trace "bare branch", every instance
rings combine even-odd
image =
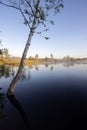
[[[35,15],[35,14],[31,5],[30,2],[29,2],[26,0],[25,0],[27,4],[28,4],[31,9],[33,15]]]
[[[0,1],[0,5],[1,3],[4,7],[5,6],[17,9],[18,10],[20,10],[19,7],[15,6],[16,5],[11,5],[4,3]]]
[[[35,0],[33,0],[33,3],[35,7]]]
[[[25,16],[20,6],[18,8],[18,6],[15,2],[8,0],[14,5],[7,4],[0,1],[0,5],[1,3],[4,7],[5,6],[17,9],[19,12],[20,10],[20,12],[22,15],[25,21],[27,21],[27,26],[28,24],[29,29],[31,29],[30,24],[29,25],[28,21]]]
[[[21,8],[20,7],[20,11],[25,21],[26,21],[29,28],[30,29],[31,29],[30,25],[25,16]]]

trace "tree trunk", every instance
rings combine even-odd
[[[20,65],[18,71],[16,75],[12,81],[10,85],[7,93],[9,94],[7,95],[12,95],[14,92],[14,87],[18,81],[21,76],[24,66],[25,59],[30,45],[33,34],[33,32],[32,34],[31,31],[26,44],[25,47],[21,60]]]
[[[31,29],[30,28],[30,33],[26,44],[25,47],[21,60],[20,65],[18,71],[16,75],[12,81],[7,92],[8,95],[13,95],[14,93],[14,88],[16,84],[20,78],[24,67],[24,64],[28,50],[31,43],[32,38],[35,30],[35,26],[37,25],[37,22],[38,10],[40,2],[40,0],[38,0],[37,3],[37,7],[34,18]]]

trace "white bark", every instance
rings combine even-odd
[[[37,3],[37,7],[34,19],[32,24],[32,28],[31,28],[29,36],[27,42],[25,46],[25,48],[23,52],[23,53],[20,64],[18,71],[16,75],[12,81],[9,87],[7,94],[10,95],[14,94],[14,89],[16,84],[20,78],[22,73],[23,67],[24,69],[24,64],[28,50],[29,50],[29,45],[30,47],[31,42],[35,29],[35,27],[37,23],[38,10],[39,6],[41,0],[38,0]]]

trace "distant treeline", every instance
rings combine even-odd
[[[47,62],[52,63],[53,62],[57,62],[58,60],[59,59],[44,57],[46,58],[38,58],[30,57],[25,59],[25,64],[29,65],[36,64],[41,64]],[[4,64],[13,65],[19,65],[20,63],[21,58],[17,57],[8,57],[10,58],[6,58],[0,59],[0,64]]]
[[[38,54],[35,55],[35,57],[30,56],[30,57],[25,59],[25,65],[31,65],[29,66],[39,64],[43,64],[47,63],[48,64],[55,63],[59,63],[66,62],[64,63],[68,62],[71,63],[71,62],[75,63],[73,62],[79,63],[83,62],[81,63],[87,63],[87,58],[77,58],[71,57],[68,55],[60,59],[58,58],[54,58],[53,54],[51,52],[50,57],[48,57],[40,58]],[[8,49],[4,48],[5,49],[1,50],[0,55],[0,64],[13,65],[17,65],[17,67],[20,63],[21,59],[20,57],[11,56],[9,53]]]
[[[25,59],[25,65],[30,65],[34,64],[32,65],[41,64],[49,63],[49,64],[53,63],[57,63],[70,62],[74,62],[78,63],[82,62],[83,63],[87,63],[87,58],[67,58],[65,57],[61,59],[53,58],[47,58],[49,57],[41,58],[37,58],[32,57]],[[9,57],[11,58],[6,58],[0,59],[0,64],[14,65],[19,65],[20,63],[21,58],[17,57]]]

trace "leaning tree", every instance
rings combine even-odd
[[[0,40],[0,57],[3,57],[3,52],[1,48],[2,44],[1,38]],[[0,32],[1,32],[1,31],[0,30]]]
[[[8,95],[12,95],[14,92],[14,87],[19,79],[22,73],[22,72],[24,65],[24,64],[28,50],[30,46],[32,38],[33,37],[35,33],[41,34],[43,32],[41,31],[45,31],[49,30],[47,28],[48,22],[54,25],[54,21],[48,19],[52,17],[48,17],[53,14],[54,15],[58,14],[59,13],[61,8],[63,8],[63,0],[0,0],[0,4],[4,6],[10,7],[15,9],[19,11],[23,17],[24,19],[24,23],[29,29],[29,33],[28,37],[23,53],[20,64],[18,71],[16,75],[12,81],[9,87],[8,91]],[[44,28],[44,30],[41,30],[40,29],[42,25]],[[48,39],[48,37],[45,37],[45,39]],[[38,28],[39,26],[39,31],[37,30]]]

